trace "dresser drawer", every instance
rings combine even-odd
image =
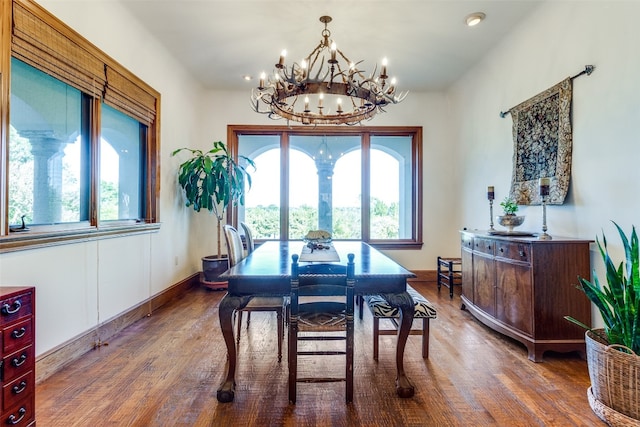
[[[32,302],[33,294],[32,292],[26,292],[26,293],[9,298],[3,299],[0,303],[0,325],[5,325],[11,322],[31,315],[33,311],[33,306]]]
[[[28,399],[11,408],[2,415],[1,425],[7,425],[21,427],[31,425],[35,420],[35,401],[33,393]]]
[[[531,249],[529,244],[525,243],[514,242],[500,241],[496,241],[496,250],[495,255],[499,257],[522,262],[530,263],[530,253]]]
[[[3,354],[8,354],[32,343],[33,339],[33,318],[29,318],[26,320],[5,328],[2,331],[2,344]]]
[[[22,375],[27,373],[32,370],[35,365],[34,354],[34,349],[32,345],[30,345],[3,358],[3,383],[5,384]]]
[[[20,402],[28,398],[35,391],[35,373],[33,370],[3,386],[3,401],[2,408],[3,412],[7,411],[12,407],[19,405]]]
[[[473,240],[474,243],[473,248],[475,251],[488,254],[493,255],[495,249],[496,241],[492,239],[481,238],[475,237]]]

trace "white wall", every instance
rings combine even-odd
[[[629,235],[632,224],[638,225],[640,169],[637,164],[640,157],[639,131],[640,115],[640,82],[637,71],[640,67],[637,45],[640,33],[635,17],[640,13],[640,3],[631,1],[560,1],[547,2],[517,28],[477,66],[471,69],[451,90],[453,126],[456,131],[456,143],[460,148],[460,207],[464,224],[471,228],[487,229],[486,185],[495,185],[497,201],[503,199],[509,192],[513,147],[510,116],[500,118],[498,113],[518,104],[569,76],[577,74],[588,63],[597,67],[591,76],[582,76],[574,80],[573,95],[573,151],[572,174],[569,193],[564,205],[547,207],[549,234],[593,239],[604,231],[608,238],[609,247],[616,260],[622,260],[619,238],[611,221],[617,221]],[[539,231],[541,227],[541,206],[531,206],[520,209],[526,217],[523,229]],[[592,245],[592,264],[600,278],[604,279],[600,257]]]
[[[161,93],[161,164],[160,231],[156,233],[76,243],[44,249],[28,250],[0,255],[0,282],[3,286],[14,285],[36,285],[36,355],[40,355],[104,322],[187,277],[200,269],[200,252],[192,251],[187,238],[194,215],[183,207],[175,180],[178,159],[170,157],[171,151],[184,146],[196,146],[202,140],[197,101],[200,90],[182,67],[116,2],[66,1],[40,1],[41,5]]]

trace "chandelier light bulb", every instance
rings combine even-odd
[[[283,49],[279,58],[279,61],[276,67],[278,68],[282,68],[284,67],[284,63],[287,53],[286,49]]]
[[[382,67],[380,75],[380,78],[384,80],[385,79],[388,77],[387,74],[387,67],[388,61],[386,57],[382,59]]]

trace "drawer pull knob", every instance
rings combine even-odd
[[[27,386],[27,382],[25,381],[21,381],[19,385],[14,385],[12,389],[13,394],[15,395],[19,394],[25,390],[26,390]]]
[[[6,422],[10,425],[16,425],[20,423],[26,414],[27,410],[23,407],[21,407],[18,411],[19,417],[17,417],[13,414],[9,416]]]
[[[500,247],[502,248],[499,249],[502,254],[504,252],[504,248]]]
[[[520,250],[519,253],[520,257],[524,257],[525,256],[525,252],[522,250]]]
[[[491,246],[489,244],[487,247],[488,250],[491,250]]]
[[[26,362],[27,358],[27,354],[23,354],[19,357],[21,358],[14,358],[11,362],[11,363],[14,367],[18,367],[22,365]]]
[[[17,313],[21,308],[22,305],[20,300],[16,300],[11,306],[9,304],[5,303],[2,308],[1,311],[3,315],[9,315]]]
[[[26,335],[26,328],[24,327],[22,327],[18,330],[14,330],[11,334],[12,338],[16,339],[21,338]]]

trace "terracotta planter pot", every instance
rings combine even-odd
[[[590,331],[587,331],[585,340],[588,366],[591,383],[588,393],[589,401],[592,409],[602,420],[613,426],[640,426],[640,356],[619,351],[620,346],[607,344],[608,342]],[[604,330],[599,328],[598,333],[604,336]]]

